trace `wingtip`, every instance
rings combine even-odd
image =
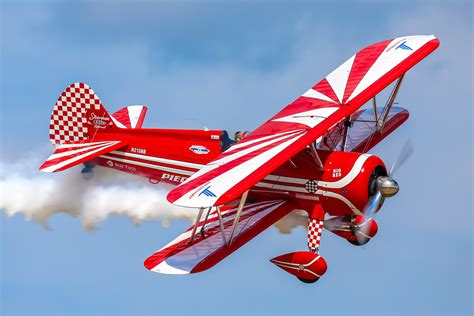
[[[164,274],[177,275],[189,274],[192,272],[185,270],[181,269],[173,266],[169,264],[165,260],[156,265],[156,263],[151,265],[149,264],[151,263],[148,258],[144,263],[145,268],[153,272]]]

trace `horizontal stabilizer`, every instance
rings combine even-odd
[[[225,258],[251,239],[289,213],[296,207],[284,200],[272,200],[245,205],[235,232],[233,242],[227,245],[225,244],[221,231],[217,213],[215,209],[210,213],[203,233],[200,232],[204,221],[198,223],[195,236],[192,241],[191,238],[194,226],[191,227],[173,241],[147,259],[144,263],[145,267],[152,271],[167,274],[186,274],[199,272],[208,269]],[[229,241],[238,206],[232,206],[225,206],[221,208],[225,236]]]
[[[64,170],[109,152],[127,145],[127,142],[115,140],[107,140],[103,141],[97,141],[93,142],[81,141],[59,144],[54,152],[42,165],[39,170],[43,172],[55,172]]]
[[[140,105],[132,105],[123,108],[116,112],[112,114],[112,118],[115,124],[120,128],[132,128],[134,129],[141,128],[147,111],[147,107]]]

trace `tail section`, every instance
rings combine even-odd
[[[117,126],[121,128],[129,128],[136,129],[141,128],[147,111],[147,107],[140,105],[132,105],[123,108],[113,114],[112,113],[112,118]]]
[[[104,154],[127,145],[128,143],[122,140],[112,140],[108,141],[86,142],[74,142],[66,144],[59,144],[54,152],[42,165],[39,170],[43,172],[55,172],[64,170],[97,157]]]
[[[113,131],[118,128],[111,117],[102,105],[100,100],[91,88],[87,85],[83,83],[74,83],[67,87],[61,94],[56,103],[51,116],[50,125],[50,140],[55,145],[74,142],[91,141],[95,138],[97,132],[109,131]]]
[[[61,171],[127,145],[129,143],[123,139],[117,131],[122,124],[113,117],[109,115],[92,89],[87,85],[83,83],[74,83],[69,86],[62,92],[55,105],[51,116],[50,125],[50,140],[56,147],[55,151],[44,163],[40,168],[40,171],[47,172],[52,172]],[[135,126],[142,122],[146,110],[141,109],[135,122]]]

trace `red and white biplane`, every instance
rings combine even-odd
[[[140,105],[128,106],[111,115],[105,109],[92,89],[84,83],[73,83],[62,92],[53,110],[50,123],[50,140],[56,147],[54,152],[39,169],[45,172],[61,171],[82,163],[86,166],[82,172],[87,174],[97,165],[143,176],[155,182],[161,181],[176,185],[167,195],[168,201],[176,205],[195,209],[196,217],[194,225],[168,244],[145,260],[144,266],[151,271],[169,274],[186,274],[200,272],[212,267],[264,230],[294,210],[305,210],[308,215],[307,251],[294,252],[271,259],[274,264],[305,282],[315,282],[326,272],[327,264],[319,252],[320,240],[324,228],[356,245],[362,245],[375,236],[378,227],[372,217],[380,208],[386,198],[398,193],[398,185],[381,159],[367,152],[407,120],[408,110],[393,106],[405,73],[439,46],[439,40],[433,36],[406,36],[379,42],[361,50],[254,131],[237,134],[236,140],[231,140],[225,130],[186,130],[141,128],[147,108]],[[376,103],[376,95],[393,82],[393,89],[385,105],[379,108]]]

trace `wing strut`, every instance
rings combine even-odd
[[[319,156],[315,147],[314,142],[309,145],[311,146],[309,146],[312,153],[315,161],[321,171],[325,170],[324,169],[324,167]]]
[[[199,211],[193,228],[191,236],[188,243],[192,243],[194,239],[196,231],[202,215],[204,208],[199,208]]]
[[[220,225],[220,229],[223,240],[224,245],[228,246],[227,241],[225,234],[223,221],[221,212],[220,207],[221,206],[217,206],[216,208],[217,210],[218,218]]]
[[[384,126],[397,95],[399,90],[405,74],[402,74],[398,79],[395,85],[385,106],[380,115],[382,117],[382,121],[381,122],[377,121],[377,132],[380,133],[382,132]]]
[[[374,118],[374,122],[378,123],[376,122],[378,122],[377,107],[376,96],[375,94],[374,97],[372,99],[373,110]]]
[[[348,134],[348,131],[352,124],[351,119],[351,115],[349,115],[344,122],[343,127],[343,133],[341,147],[341,151],[346,151],[346,146]]]
[[[207,222],[209,216],[211,212],[212,207],[209,207],[205,216],[200,232],[202,236],[203,232],[204,233],[205,226]]]
[[[243,208],[246,202],[249,190],[248,190],[244,192],[240,201],[239,206],[237,211],[236,216],[234,220],[232,229],[231,234],[229,240],[230,241],[229,244],[232,244],[234,237],[235,231],[239,221]]]

